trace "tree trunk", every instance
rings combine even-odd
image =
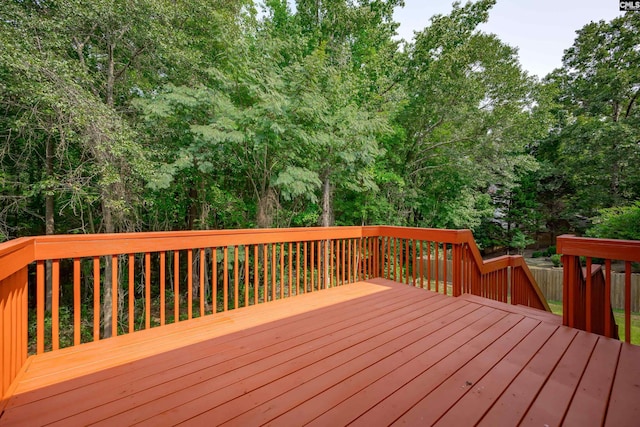
[[[114,54],[115,48],[115,43],[108,44],[108,56],[107,77],[105,99],[106,104],[111,107],[115,106],[114,105],[114,98],[115,76],[115,58]]]
[[[188,216],[187,221],[187,230],[194,230],[196,222],[198,218],[199,209],[198,208],[198,192],[196,188],[194,183],[191,183],[189,190],[189,204],[187,216]]]
[[[45,232],[47,236],[55,233],[54,210],[54,197],[52,193],[52,188],[47,187],[45,195]],[[52,262],[48,259],[45,264],[46,271],[45,292],[45,304],[47,312],[52,310]],[[54,161],[54,150],[52,138],[48,138],[46,142],[46,176],[48,180],[53,179],[54,171],[53,163]]]
[[[322,205],[321,226],[326,227],[334,226],[333,204],[332,206],[333,196],[333,191],[329,176],[331,175],[327,172],[324,177],[322,189]],[[326,289],[330,286],[330,282],[328,264],[328,248],[330,243],[329,239],[323,243],[324,252],[320,255],[324,260],[324,288]]]
[[[111,337],[113,333],[111,326],[112,326],[112,312],[113,296],[111,291],[112,287],[112,263],[111,256],[105,256],[105,263],[103,290],[103,306],[102,310],[103,316],[103,337],[106,338]],[[114,233],[115,229],[113,222],[111,207],[107,204],[109,199],[106,193],[109,190],[103,190],[102,199],[102,205],[104,229],[105,233]]]
[[[326,173],[323,181],[322,200],[321,226],[325,227],[329,227],[334,225],[333,203],[333,188],[330,181],[329,174],[330,173]]]
[[[267,188],[258,199],[258,209],[257,216],[256,220],[257,228],[271,228],[273,224],[273,218],[275,202],[275,194],[272,188]]]
[[[620,203],[620,196],[619,198],[620,190],[620,182],[619,178],[620,172],[620,166],[618,162],[617,158],[611,162],[610,186],[610,190],[612,197],[613,195],[614,204]],[[618,148],[614,147],[613,149],[614,151]]]

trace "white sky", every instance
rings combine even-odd
[[[564,50],[571,47],[576,36],[575,32],[589,22],[603,20],[608,21],[620,15],[618,0],[497,0],[497,4],[491,9],[488,23],[479,27],[482,31],[496,34],[503,42],[519,49],[520,62],[525,70],[542,78],[554,69],[560,67]],[[398,31],[400,37],[408,41],[412,39],[414,31],[419,31],[429,25],[430,19],[434,14],[449,14],[453,0],[405,0],[405,7],[396,9],[394,16],[396,21],[400,23]]]

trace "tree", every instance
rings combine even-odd
[[[593,216],[598,209],[628,204],[640,196],[640,148],[638,136],[640,128],[640,110],[637,105],[640,94],[640,71],[636,65],[640,60],[638,48],[640,41],[640,17],[632,12],[626,14],[609,22],[592,22],[578,31],[573,46],[566,50],[563,59],[563,66],[547,77],[548,84],[556,87],[558,104],[562,105],[564,118],[557,133],[558,155],[556,163],[568,171],[568,179],[573,191],[569,203],[572,210],[583,216]]]
[[[62,201],[59,211],[79,209],[88,213],[81,226],[73,225],[75,229],[111,232],[141,228],[137,216],[143,182],[152,169],[135,128],[131,101],[140,95],[154,90],[171,79],[186,81],[191,77],[193,68],[186,67],[194,57],[183,54],[182,48],[195,40],[187,35],[192,21],[182,19],[197,8],[192,4],[184,5],[169,1],[120,2],[105,0],[93,3],[51,0],[35,2],[9,1],[2,5],[1,37],[7,42],[0,71],[9,83],[0,87],[5,114],[2,118],[9,132],[4,140],[9,154],[3,161],[17,159],[23,164],[43,163],[44,176],[29,177],[29,184],[24,187],[19,164],[4,181],[14,187],[9,192],[11,198],[17,185],[21,196],[11,205],[13,210],[26,209],[40,197],[44,197],[46,233],[54,233],[54,205]],[[110,319],[111,287],[104,288],[105,337],[112,333]],[[215,11],[239,10],[241,2],[221,1]],[[111,259],[106,259],[105,283],[111,283]],[[209,2],[197,4],[211,11]],[[207,23],[224,21],[223,17]],[[172,71],[180,67],[180,73]]]
[[[405,191],[404,200],[408,221],[413,224],[441,227],[478,227],[484,218],[493,216],[487,189],[493,184],[501,188],[512,188],[517,180],[516,170],[523,172],[535,168],[535,162],[526,152],[526,147],[536,133],[529,123],[534,113],[536,82],[520,69],[516,50],[502,43],[496,36],[477,32],[476,27],[488,18],[488,12],[495,2],[486,0],[460,6],[457,2],[449,16],[435,15],[429,26],[416,35],[414,42],[407,47],[407,102],[399,120],[406,130],[407,141],[402,148],[404,169],[403,181],[410,184]]]
[[[356,2],[340,0],[326,1],[297,1],[297,18],[303,33],[309,38],[310,42],[304,65],[313,73],[307,88],[314,91],[305,98],[317,100],[316,115],[305,123],[315,142],[309,146],[316,160],[304,159],[304,167],[315,174],[322,183],[320,224],[324,226],[334,225],[334,202],[336,191],[340,191],[342,196],[354,199],[353,194],[376,194],[379,189],[375,181],[375,163],[384,153],[377,141],[390,130],[388,125],[390,112],[395,108],[392,103],[397,92],[395,88],[399,81],[397,53],[398,43],[392,40],[397,25],[393,20],[393,9],[403,3],[397,0],[385,1],[380,0]],[[359,212],[360,208],[352,205],[349,210]]]
[[[621,239],[640,240],[640,200],[629,206],[614,207],[600,210],[599,215],[594,219],[592,227],[587,231],[587,235],[592,237],[605,238]]]

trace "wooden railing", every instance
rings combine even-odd
[[[521,256],[504,256],[487,261],[483,260],[470,230],[419,229],[383,226],[378,228],[381,240],[382,262],[380,275],[386,278],[445,293],[455,296],[468,293],[499,301],[523,305],[543,310],[550,311],[549,307],[526,264]],[[447,263],[442,261],[452,259],[451,283],[440,282],[438,268],[444,269],[442,277],[447,277]],[[432,257],[436,259],[435,268],[431,268]],[[426,266],[420,260],[426,260]]]
[[[617,330],[611,311],[611,282],[612,262],[619,261],[624,262],[625,286],[625,302],[624,306],[625,342],[631,342],[631,284],[632,262],[640,262],[640,241],[605,239],[583,238],[568,235],[564,235],[557,238],[557,252],[562,254],[564,276],[563,299],[563,321],[565,325],[601,334],[610,337],[617,337]],[[585,258],[585,269],[581,263],[581,257]],[[604,263],[604,271],[602,271],[600,262]],[[602,260],[594,264],[594,259]]]
[[[469,231],[370,226],[354,227],[240,230],[23,237],[0,245],[0,383],[3,396],[31,353],[40,353],[230,310],[375,277],[382,277],[456,296],[467,293],[548,310],[548,306],[521,257],[506,256],[484,263]],[[444,269],[446,279],[447,259],[452,259],[451,281],[438,281],[438,269]],[[424,259],[430,261],[424,269]]]

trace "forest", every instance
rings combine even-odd
[[[0,10],[0,241],[26,235],[379,224],[472,229],[480,246],[522,248],[543,233],[555,236],[563,232],[640,240],[640,14],[629,12],[609,22],[593,22],[578,30],[573,45],[566,47],[561,67],[541,78],[529,75],[519,64],[517,49],[477,29],[488,17],[495,0],[455,3],[449,15],[435,15],[411,40],[398,40],[392,11],[403,6],[403,0],[272,0],[257,5],[251,0],[4,0]]]

